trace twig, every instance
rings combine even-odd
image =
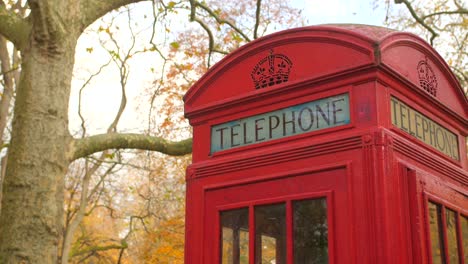
[[[258,29],[260,22],[261,5],[261,0],[257,0],[256,15],[256,19],[254,29],[254,39],[257,39],[258,37]]]
[[[4,72],[0,72],[0,75],[6,75],[12,73],[16,72],[15,71],[20,69],[20,66],[15,66],[17,67],[14,67],[9,70]]]
[[[420,18],[423,20],[424,20],[431,17],[436,16],[443,15],[447,15],[460,14],[458,15],[468,14],[468,10],[464,9],[458,9],[460,10],[450,11],[442,11],[429,14],[422,17]]]
[[[82,95],[83,91],[91,81],[91,80],[102,72],[102,70],[110,64],[111,60],[108,61],[108,62],[100,67],[97,72],[93,73],[85,82],[82,86],[79,91],[78,104],[78,114],[81,120],[82,136],[83,138],[86,134],[85,120],[81,112],[82,99]]]
[[[251,41],[249,37],[241,30],[228,20],[222,19],[217,15],[211,9],[205,5],[197,1],[195,1],[195,4],[200,7],[207,12],[220,24],[226,24],[228,25],[238,33],[248,42],[250,42]]]
[[[418,15],[410,3],[406,0],[395,0],[396,5],[397,4],[404,3],[414,19],[421,25],[425,28],[431,33],[430,42],[431,46],[433,46],[433,42],[434,40],[438,35],[438,33],[434,31],[435,30],[431,27],[426,23],[425,23],[424,19],[418,16]]]

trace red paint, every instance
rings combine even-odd
[[[253,215],[255,205],[286,202],[287,228],[287,259],[290,264],[294,261],[292,231],[292,200],[326,196],[327,202],[329,263],[431,263],[431,243],[427,202],[431,201],[457,212],[459,218],[468,215],[468,165],[465,139],[468,135],[468,103],[459,84],[445,62],[427,43],[415,36],[378,27],[355,25],[334,26],[330,25],[292,29],[267,36],[242,47],[211,68],[185,95],[185,113],[194,131],[193,164],[187,169],[187,206],[185,264],[203,264],[220,263],[220,211],[248,206],[251,227],[255,222]],[[348,93],[350,104],[350,123],[344,125],[211,153],[210,144],[212,126],[285,108],[344,93]],[[450,157],[392,124],[391,117],[391,100],[392,96],[457,136],[460,160]],[[273,60],[274,72],[285,68],[289,75],[281,74],[281,82],[256,90],[251,71],[258,65],[268,65],[265,59],[269,54],[280,54]],[[250,231],[250,263],[254,263],[254,234]],[[279,67],[281,56],[286,56],[292,65]],[[460,255],[466,246],[458,240]],[[457,224],[457,233],[461,234],[461,224]],[[421,71],[421,66],[429,65]]]

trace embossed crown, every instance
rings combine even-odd
[[[437,95],[437,85],[438,85],[436,76],[427,61],[426,57],[425,60],[421,60],[418,64],[417,69],[420,85],[423,89],[432,95],[435,96]]]
[[[258,62],[256,66],[252,70],[251,76],[254,82],[255,88],[258,89],[267,87],[286,82],[288,81],[290,72],[292,67],[292,63],[290,59],[286,56],[282,54],[273,54],[273,50],[270,50],[270,54]]]

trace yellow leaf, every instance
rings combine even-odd
[[[181,45],[177,42],[171,42],[170,45],[173,49],[177,50],[180,46]]]

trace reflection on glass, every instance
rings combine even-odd
[[[441,209],[439,205],[429,202],[428,204],[429,212],[429,216],[430,234],[432,254],[433,264],[445,264],[445,259],[443,245],[443,236],[441,226]]]
[[[286,238],[285,203],[279,204],[255,207],[255,232],[256,236],[255,243],[255,264],[286,264]]]
[[[462,243],[463,243],[464,259],[464,263],[468,263],[468,218],[463,216],[462,215],[461,219],[462,239],[463,237]]]
[[[262,262],[260,263],[276,263],[276,243],[277,239],[276,238],[264,235],[261,235],[262,255]]]
[[[249,245],[249,239],[248,224],[249,220],[248,213],[248,208],[244,208],[233,210],[221,212],[221,253],[221,264],[238,264],[242,263],[249,264],[249,251],[248,253]]]
[[[449,263],[453,263],[458,264],[459,262],[458,242],[457,241],[457,215],[454,211],[447,209],[446,210],[446,222],[447,242],[449,259]]]
[[[328,263],[328,231],[326,198],[321,199],[305,200],[293,202],[294,232],[294,263],[320,264],[324,264]]]

